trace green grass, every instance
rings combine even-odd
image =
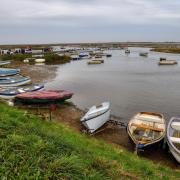
[[[171,53],[175,53],[179,54],[180,52],[180,48],[174,47],[157,47],[150,50],[153,51],[160,52]]]
[[[76,180],[83,179],[132,179],[180,179],[180,171],[174,170],[160,165],[156,165],[149,161],[138,157],[124,150],[116,148],[92,137],[81,135],[69,129],[64,125],[51,122],[46,122],[35,116],[26,114],[25,112],[0,103],[0,165],[0,177],[3,179],[78,179]]]

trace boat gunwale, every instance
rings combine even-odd
[[[175,145],[174,145],[170,139],[170,137],[171,137],[169,133],[170,133],[170,127],[172,129],[171,125],[174,120],[176,119],[180,120],[180,118],[176,117],[172,117],[169,122],[167,128],[167,141],[168,145],[172,147],[174,151],[175,150],[178,154],[180,154],[180,150],[177,149]]]

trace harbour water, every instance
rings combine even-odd
[[[111,114],[118,116],[122,121],[126,122],[136,113],[140,111],[150,111],[163,113],[167,121],[172,116],[180,116],[180,64],[172,66],[159,66],[158,63],[160,57],[164,57],[172,60],[176,60],[180,63],[180,55],[163,53],[151,52],[146,48],[130,48],[131,52],[129,55],[125,55],[124,50],[113,50],[108,52],[112,53],[112,57],[106,58],[104,64],[96,65],[87,65],[88,60],[74,61],[68,64],[59,66],[56,77],[52,81],[47,83],[45,86],[50,89],[65,89],[74,92],[72,100],[78,107],[85,109],[95,104],[98,104],[104,101],[110,101],[112,110]],[[148,57],[143,57],[139,56],[139,52],[147,52],[148,51],[149,53]]]

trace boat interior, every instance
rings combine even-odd
[[[176,148],[180,151],[180,121],[173,121],[171,124],[171,133],[169,138],[170,140]]]
[[[133,118],[130,123],[129,128],[131,133],[133,137],[137,142],[142,144],[146,144],[153,141],[160,139],[165,132],[165,126],[163,116],[160,115],[155,113],[150,113],[142,112],[140,113],[139,113],[135,116]]]

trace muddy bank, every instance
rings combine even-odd
[[[53,121],[60,122],[64,123],[65,124],[76,131],[81,133],[82,128],[83,128],[79,120],[83,116],[84,112],[75,106],[70,103],[66,103],[57,107],[56,111],[52,113],[52,117]],[[21,64],[13,64],[15,65],[10,65],[14,68],[20,68],[22,73],[22,74],[27,75],[31,77],[33,83],[42,83],[47,82],[55,78],[58,65],[50,65],[52,66],[46,65],[40,66]],[[134,147],[132,143],[130,141],[126,132],[126,128],[114,127],[108,126],[106,129],[100,132],[95,135],[94,136],[99,139],[103,139],[105,141],[110,144],[113,144],[120,147],[132,152],[134,151]],[[151,160],[156,163],[158,163],[169,166],[173,168],[178,168],[180,167],[178,163],[174,160],[172,156],[167,150],[157,149],[153,149],[153,150],[140,153],[140,156],[147,158]],[[49,120],[49,110],[47,109],[39,109],[38,113],[37,110],[27,109],[29,110],[33,113],[37,114],[37,113],[47,120]]]

